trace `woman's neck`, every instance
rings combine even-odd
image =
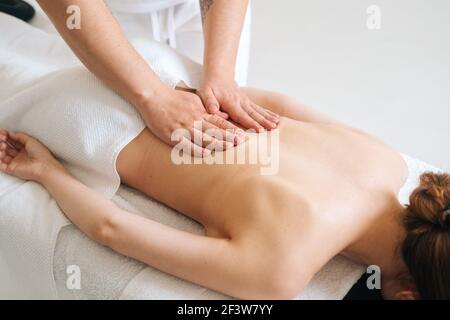
[[[406,270],[401,254],[400,247],[405,235],[405,231],[402,225],[402,220],[406,209],[395,199],[388,204],[385,210],[360,238],[343,253],[347,257],[356,262],[366,265],[376,265],[380,268],[381,272],[385,278],[395,277]]]

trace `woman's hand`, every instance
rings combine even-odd
[[[191,155],[199,157],[208,156],[213,149],[219,151],[225,150],[243,142],[245,139],[243,130],[226,120],[223,114],[209,114],[205,109],[201,100],[196,94],[188,92],[167,89],[162,91],[157,99],[153,99],[146,102],[139,108],[148,127],[153,133],[166,143],[173,146],[179,144],[181,140],[172,141],[172,136],[176,129],[185,129],[189,132],[190,136],[182,139],[182,143],[191,151]],[[201,129],[193,125],[201,123]],[[201,139],[195,139],[195,137],[201,137]]]
[[[279,116],[272,112],[254,103],[248,98],[246,94],[242,92],[234,81],[223,80],[216,78],[211,80],[208,79],[204,81],[201,87],[197,92],[202,100],[207,111],[212,114],[218,114],[220,110],[228,114],[233,121],[249,129],[254,129],[259,131],[265,129],[269,130],[276,128],[279,121]]]
[[[50,151],[42,144],[38,140],[23,133],[11,133],[4,129],[0,129],[0,171],[27,180],[33,180],[39,182],[44,171],[48,168],[53,167],[62,169],[62,165],[55,159]]]

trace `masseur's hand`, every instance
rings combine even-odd
[[[225,150],[241,143],[245,140],[244,132],[236,126],[225,119],[223,114],[209,114],[205,109],[201,100],[196,94],[188,92],[169,89],[167,88],[159,92],[158,97],[148,101],[140,109],[144,119],[150,130],[163,141],[170,145],[185,145],[191,151],[191,155],[198,157],[207,156],[214,150],[220,151]],[[177,129],[183,129],[190,136],[181,138],[172,136]],[[197,125],[201,122],[201,128],[194,126],[195,121]]]
[[[265,129],[269,130],[276,128],[279,121],[279,116],[272,112],[252,102],[243,91],[242,92],[234,81],[223,80],[216,77],[210,79],[206,78],[197,93],[200,96],[207,111],[212,114],[220,114],[221,111],[227,113],[232,120],[246,128],[250,129],[254,129],[258,131]]]

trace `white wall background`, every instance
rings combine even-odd
[[[289,94],[341,120],[375,134],[400,151],[450,171],[450,0],[285,0],[253,0],[253,33],[249,85],[274,90]],[[365,24],[369,15],[365,12],[370,5],[378,5],[381,10],[381,30],[369,30]]]

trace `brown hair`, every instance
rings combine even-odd
[[[450,174],[426,172],[420,176],[420,185],[410,194],[410,203],[406,210],[404,225],[406,229],[406,237],[402,246],[402,255],[416,286],[421,299],[450,299],[450,183]]]

